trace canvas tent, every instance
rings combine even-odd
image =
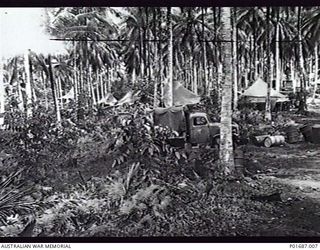
[[[74,99],[74,88],[71,88],[71,89],[68,93],[63,96],[62,96],[59,98],[57,98],[63,100],[64,99],[65,100]]]
[[[99,104],[114,105],[117,101],[117,100],[111,93],[107,93],[107,95],[99,100],[97,103]]]
[[[154,111],[154,124],[157,125],[166,126],[180,133],[185,131],[186,129],[186,124],[184,112],[183,107],[172,107],[168,108],[156,108]]]
[[[245,98],[246,101],[250,103],[265,103],[267,95],[267,92],[268,84],[261,79],[260,78],[254,82],[249,88],[247,88],[241,96],[241,98]],[[277,102],[286,102],[290,100],[284,95],[277,91],[272,88],[271,87],[270,96],[272,109],[274,107]]]
[[[135,93],[132,92],[134,91],[130,91],[115,104],[120,105],[127,103],[128,104],[132,104],[137,100],[139,99],[139,95],[140,91],[139,91]]]
[[[174,81],[173,84],[173,106],[183,106],[189,104],[196,104],[200,102],[200,96],[197,95],[192,92],[186,88],[180,83],[176,81]],[[167,87],[165,87],[164,93],[165,91],[165,96],[168,91]],[[167,107],[169,106],[165,97],[165,105]]]

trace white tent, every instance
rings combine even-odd
[[[261,79],[260,78],[254,82],[250,87],[245,90],[241,97],[245,97],[249,102],[256,103],[264,103],[266,99],[267,95],[268,84]],[[290,100],[284,95],[277,91],[272,88],[271,87],[270,95],[271,101],[274,102],[285,102]]]
[[[57,99],[63,99],[61,100],[66,99],[64,100],[74,99],[75,95],[74,94],[74,88],[71,88],[71,89],[68,93],[63,96],[62,96],[59,98]]]
[[[128,104],[132,104],[137,100],[139,99],[139,95],[140,91],[139,91],[135,93],[132,92],[134,91],[130,91],[116,103],[118,104],[116,105],[121,105],[126,103]]]
[[[117,101],[117,100],[111,93],[107,93],[107,95],[99,100],[97,103],[98,104],[102,104],[113,105],[118,102]]]

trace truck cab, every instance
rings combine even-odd
[[[166,126],[179,133],[181,137],[168,138],[168,142],[174,146],[189,143],[193,145],[202,144],[212,145],[213,146],[219,144],[220,134],[220,123],[214,123],[210,121],[206,112],[196,111],[192,111],[185,109],[181,107],[173,107],[171,108],[159,108],[155,110],[154,115],[154,121],[155,125]],[[237,136],[239,131],[238,126],[239,125],[233,124],[233,130],[234,140],[237,140]]]
[[[220,136],[220,123],[216,123],[210,122],[206,113],[204,112],[193,112],[188,115],[189,116],[187,120],[188,122],[187,127],[189,131],[189,136],[188,141],[193,144],[219,144]],[[238,125],[234,124],[232,124],[232,129],[234,140],[237,140],[238,135],[239,131]]]

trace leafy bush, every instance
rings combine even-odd
[[[269,208],[244,198],[257,191],[245,183],[236,184],[227,182],[219,177],[219,171],[216,167],[217,151],[200,147],[198,150],[178,149],[169,146],[164,140],[173,133],[167,128],[153,126],[151,115],[148,110],[148,104],[126,105],[105,110],[105,115],[98,118],[85,113],[85,119],[74,121],[63,116],[62,124],[56,124],[54,114],[50,112],[35,111],[33,116],[27,120],[21,131],[9,132],[1,131],[11,139],[4,138],[0,143],[4,146],[4,167],[10,166],[10,170],[25,167],[27,171],[20,176],[28,179],[37,189],[27,196],[30,201],[40,204],[42,209],[34,210],[36,222],[31,236],[171,236],[234,235],[245,234],[259,218],[258,213]],[[2,217],[11,222],[4,228],[3,235],[17,236],[23,229],[25,224],[22,217],[32,211],[21,210],[18,217],[9,213]],[[258,117],[254,117],[253,125],[258,124]],[[10,199],[15,205],[17,200]]]
[[[0,228],[0,236],[11,236],[20,231],[22,226],[23,218],[28,215],[35,212],[38,207],[38,205],[30,196],[34,191],[33,187],[29,186],[25,183],[21,181],[21,172],[24,170],[19,170],[21,171],[14,172],[8,175],[1,175],[2,179],[0,186],[0,222],[2,226]]]

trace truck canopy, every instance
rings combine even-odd
[[[158,108],[154,109],[154,125],[157,125],[166,126],[178,132],[179,133],[185,132],[186,130],[186,119],[184,109],[183,107],[171,107],[169,108]]]

